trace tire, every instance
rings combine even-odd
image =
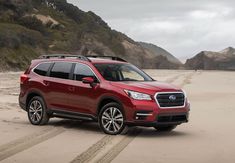
[[[169,132],[176,128],[177,125],[171,125],[167,126],[157,126],[153,127],[158,131],[163,132]]]
[[[101,111],[100,111],[98,119],[100,127],[103,131],[105,133],[111,135],[116,135],[121,133],[126,127],[126,126],[124,123],[125,117],[122,108],[118,103],[112,102],[113,103],[109,103],[102,107]]]
[[[49,116],[46,111],[46,106],[44,101],[40,96],[36,96],[32,98],[27,106],[28,118],[31,123],[31,124],[36,125],[43,125],[47,124],[49,120]]]

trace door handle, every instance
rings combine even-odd
[[[50,82],[49,81],[45,81],[44,79],[43,83],[47,86],[49,86]]]
[[[70,86],[69,88],[68,86],[68,90],[73,92],[74,90],[75,92],[75,87]]]

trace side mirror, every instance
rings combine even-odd
[[[83,79],[82,77],[82,81],[84,84],[88,84],[92,85],[94,82],[94,78],[92,77],[84,77]]]

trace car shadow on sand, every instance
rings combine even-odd
[[[87,131],[99,133],[103,133],[102,132],[99,127],[98,123],[91,121],[74,120],[64,119],[60,119],[62,120],[52,120],[47,124],[50,126],[58,127],[62,127],[66,129],[70,129],[77,130]]]
[[[191,134],[187,132],[177,131],[177,129],[174,130],[170,132],[161,132],[156,130],[156,129],[149,127],[129,127],[128,130],[124,131],[121,135],[122,135],[130,137],[143,137],[147,138],[166,137],[177,137],[188,136]],[[81,131],[86,131],[93,132],[99,134],[104,134],[100,128],[97,122],[87,121],[72,120],[62,119],[63,120],[50,121],[48,125],[58,127],[62,127],[66,129],[69,129]]]
[[[61,127],[65,129],[77,131],[92,132],[92,133],[103,134],[105,135],[100,128],[97,122],[89,121],[76,120],[66,119],[51,119],[47,125],[46,125],[42,127],[50,126],[57,127]],[[125,136],[132,137],[143,137],[147,138],[166,137],[176,137],[189,136],[192,135],[188,132],[184,132],[176,129],[172,131],[168,132],[157,131],[157,130],[151,127],[127,127],[129,128],[120,134]],[[25,125],[31,125],[30,122],[26,121],[18,121],[16,122],[12,121],[8,121],[4,120],[2,121],[10,124],[11,123]],[[41,127],[39,126],[34,126],[37,127]]]
[[[151,138],[169,137],[183,137],[192,135],[190,133],[177,130],[177,127],[175,130],[171,131],[158,131],[155,129],[150,127],[148,128],[143,128],[142,126],[141,130],[142,130],[138,135],[138,137]]]

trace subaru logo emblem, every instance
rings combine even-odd
[[[175,101],[176,100],[176,96],[174,95],[170,95],[169,98],[170,101]]]

